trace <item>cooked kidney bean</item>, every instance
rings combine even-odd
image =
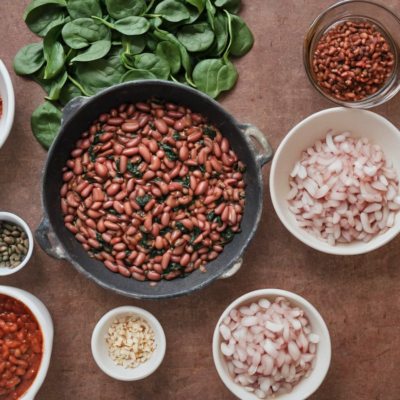
[[[216,259],[223,248],[240,229],[245,199],[245,186],[243,175],[245,168],[218,129],[199,114],[193,114],[191,110],[174,104],[148,100],[140,103],[123,105],[99,116],[98,121],[82,134],[75,147],[82,152],[74,151],[64,170],[61,197],[65,224],[91,256],[103,262],[109,270],[140,281],[148,280],[173,279],[179,276],[183,277],[210,261]]]
[[[0,295],[0,400],[14,400],[18,399],[26,392],[33,382],[40,366],[43,351],[42,346],[42,334],[39,326],[34,316],[28,307],[21,302],[11,297],[4,295]]]
[[[314,53],[313,68],[319,85],[324,91],[340,100],[353,102],[362,100],[375,93],[388,79],[392,74],[395,61],[388,42],[381,32],[377,31],[375,26],[363,21],[348,21],[336,24],[322,37],[317,45]]]

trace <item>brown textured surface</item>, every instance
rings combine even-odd
[[[322,254],[305,246],[287,232],[273,211],[268,188],[269,166],[263,169],[265,188],[263,216],[256,236],[245,255],[243,268],[232,278],[215,283],[189,297],[159,302],[137,301],[115,295],[87,280],[69,264],[51,259],[37,245],[29,264],[17,274],[0,279],[1,284],[19,287],[31,292],[44,302],[52,315],[55,327],[55,337],[51,364],[45,383],[37,396],[37,400],[104,399],[194,399],[225,400],[234,398],[220,380],[214,367],[211,350],[212,334],[218,318],[227,305],[244,293],[257,289],[274,287],[292,291],[306,298],[320,311],[330,330],[333,354],[331,366],[327,378],[312,399],[317,400],[398,400],[400,396],[400,381],[397,376],[400,363],[400,303],[399,298],[400,276],[398,258],[399,237],[384,247],[370,254],[345,258]],[[245,5],[241,13],[257,39],[253,51],[236,62],[240,77],[237,86],[227,95],[221,96],[220,101],[241,122],[251,122],[265,132],[275,150],[289,129],[311,114],[332,106],[314,91],[304,73],[301,56],[302,39],[314,17],[333,1],[327,0],[244,0]],[[12,72],[12,61],[17,50],[33,41],[39,41],[23,24],[22,13],[29,0],[0,0],[0,57],[10,71],[16,94],[16,117],[11,135],[0,152],[0,210],[16,213],[34,230],[41,221],[40,176],[46,153],[34,139],[30,130],[30,115],[42,101],[43,92],[37,84],[17,76]],[[131,383],[115,381],[104,374],[96,365],[91,354],[90,343],[92,331],[98,320],[110,309],[129,304],[145,308],[156,316],[164,327],[167,339],[167,352],[161,367],[146,380]],[[400,96],[375,110],[400,128]],[[395,0],[380,1],[400,14],[400,4]]]

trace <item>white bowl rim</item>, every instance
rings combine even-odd
[[[10,286],[0,285],[0,293],[12,297],[26,305],[34,315],[41,329],[43,340],[43,350],[41,364],[34,380],[27,390],[21,397],[20,399],[33,400],[41,387],[46,377],[49,368],[52,350],[54,331],[52,320],[47,308],[42,301],[32,294],[22,289]],[[45,319],[48,317],[43,314],[39,307],[29,296],[31,296],[43,306],[47,312],[50,319],[50,323]]]
[[[134,381],[146,378],[154,372],[155,372],[162,362],[166,351],[166,337],[163,329],[156,317],[149,312],[141,308],[134,306],[122,306],[111,310],[100,319],[94,328],[91,341],[91,347],[93,356],[99,368],[106,374],[115,379],[123,381]],[[101,329],[110,317],[114,317],[114,320],[118,315],[132,313],[146,320],[152,328],[155,333],[156,329],[160,335],[160,340],[157,344],[157,349],[160,349],[160,355],[158,360],[151,365],[153,366],[148,372],[137,375],[137,370],[132,368],[132,377],[122,377],[113,371],[104,367],[104,366],[99,355],[99,350],[97,349],[96,340],[99,338]],[[149,362],[151,358],[150,359],[145,362]]]
[[[393,239],[400,231],[400,224],[395,225],[386,232],[382,237],[381,241],[371,244],[370,242],[358,249],[354,248],[350,242],[347,247],[334,246],[324,247],[317,239],[314,241],[312,236],[304,230],[303,235],[298,232],[292,227],[292,223],[282,214],[278,206],[279,202],[275,190],[275,174],[278,160],[284,148],[291,137],[295,135],[297,130],[308,123],[314,118],[325,114],[347,112],[372,115],[383,123],[391,126],[397,133],[400,138],[400,131],[389,120],[374,112],[366,110],[342,107],[334,107],[314,113],[303,120],[292,128],[282,141],[275,153],[271,166],[270,177],[270,194],[274,208],[280,220],[286,228],[291,233],[299,240],[308,246],[324,253],[335,255],[356,255],[368,253],[383,246]]]
[[[0,73],[3,77],[5,82],[7,95],[8,99],[7,100],[7,110],[8,110],[6,115],[2,115],[0,118],[5,118],[5,124],[4,131],[0,133],[0,150],[7,139],[11,130],[14,121],[15,107],[15,96],[12,82],[9,74],[7,69],[4,64],[0,58]]]
[[[29,227],[25,221],[21,218],[13,213],[5,212],[0,212],[0,221],[12,222],[21,227],[27,235],[29,240],[29,248],[27,253],[24,259],[18,267],[12,269],[8,268],[0,268],[0,276],[5,276],[13,274],[17,272],[23,268],[29,261],[33,253],[34,241],[32,233]],[[13,220],[11,221],[2,219],[5,218],[9,218]]]
[[[225,377],[225,372],[219,361],[218,356],[220,353],[220,349],[218,345],[219,338],[220,336],[219,327],[224,317],[234,308],[245,302],[249,302],[253,298],[261,296],[282,296],[306,306],[312,311],[313,315],[317,320],[322,330],[328,349],[328,353],[324,355],[324,368],[319,368],[320,378],[316,386],[311,388],[309,394],[303,399],[295,399],[298,400],[304,400],[313,394],[323,382],[329,370],[331,359],[331,343],[329,331],[323,318],[314,306],[304,298],[292,292],[280,289],[268,288],[270,289],[260,289],[245,294],[233,301],[224,311],[221,315],[214,330],[213,339],[213,357],[215,366],[221,379],[225,385],[234,395],[238,397],[237,391],[236,389],[241,387],[234,383],[230,377]],[[257,398],[254,394],[254,399],[257,400]],[[246,392],[250,395],[252,393]]]

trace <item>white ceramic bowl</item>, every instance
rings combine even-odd
[[[30,293],[24,290],[7,286],[0,286],[0,293],[14,298],[25,304],[33,313],[41,329],[43,337],[43,353],[41,365],[36,377],[32,384],[20,399],[23,400],[33,400],[43,383],[45,379],[49,366],[52,349],[54,332],[52,319],[45,305],[36,297]]]
[[[32,255],[34,244],[33,236],[29,227],[21,218],[14,214],[6,212],[0,212],[0,221],[5,221],[11,223],[11,224],[20,226],[24,230],[28,237],[29,241],[29,248],[27,253],[24,259],[18,267],[12,269],[1,267],[0,270],[0,276],[10,275],[22,269],[28,262]]]
[[[297,306],[303,310],[310,323],[313,333],[319,334],[320,340],[318,344],[316,353],[317,359],[316,367],[308,378],[304,378],[295,386],[290,394],[283,394],[278,396],[276,400],[304,400],[313,394],[323,382],[330,366],[331,356],[331,345],[329,332],[323,319],[316,309],[305,299],[293,293],[287,291],[276,289],[261,289],[243,295],[228,306],[221,316],[214,331],[213,340],[213,356],[215,365],[220,377],[229,390],[241,400],[258,400],[258,397],[235,383],[229,374],[224,356],[220,349],[221,348],[222,338],[219,331],[219,327],[223,319],[229,314],[232,309],[257,301],[262,298],[266,298],[272,302],[279,296],[285,296],[290,302],[291,306]]]
[[[133,381],[145,378],[154,372],[159,366],[163,360],[166,349],[166,339],[162,327],[156,318],[148,312],[140,308],[132,306],[124,306],[113,309],[103,316],[97,324],[93,332],[91,344],[93,356],[98,366],[108,375],[115,379],[125,381]],[[142,318],[147,321],[153,330],[157,347],[149,360],[133,369],[115,365],[114,361],[109,356],[105,337],[107,334],[109,326],[113,323],[116,318],[126,317],[127,316],[137,316]]]
[[[5,66],[0,59],[0,96],[3,102],[3,112],[0,118],[0,150],[7,138],[11,130],[13,123],[14,119],[15,103],[14,91],[11,79],[9,74]]]
[[[396,170],[400,175],[400,132],[392,123],[375,113],[368,111],[343,108],[332,108],[314,114],[302,121],[291,130],[284,139],[277,150],[272,163],[270,178],[270,191],[273,204],[276,212],[281,221],[294,236],[307,245],[315,249],[326,253],[340,255],[351,255],[367,253],[382,246],[394,238],[400,232],[400,213],[396,213],[395,224],[385,234],[375,236],[367,243],[356,241],[349,243],[338,243],[332,246],[319,240],[300,228],[294,216],[288,208],[287,196],[290,190],[289,181],[289,174],[293,169],[296,161],[300,159],[301,152],[308,147],[313,145],[317,139],[324,139],[329,129],[333,130],[334,135],[350,130],[352,137],[367,137],[371,143],[381,145],[387,159],[391,159]]]

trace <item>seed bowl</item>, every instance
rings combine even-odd
[[[14,91],[11,79],[9,74],[5,66],[0,59],[0,96],[2,100],[3,104],[3,111],[0,117],[0,149],[1,149],[9,134],[11,130],[14,121],[15,101]]]
[[[324,10],[314,21],[311,25],[305,37],[303,44],[303,62],[308,78],[315,89],[328,100],[338,105],[353,108],[357,108],[361,109],[370,108],[382,104],[397,94],[400,89],[400,71],[399,67],[400,37],[400,19],[390,10],[384,6],[370,1],[362,0],[355,0],[353,1],[340,1]],[[368,22],[377,29],[386,39],[389,44],[394,57],[395,63],[391,75],[379,88],[375,93],[359,101],[349,101],[341,100],[332,95],[329,91],[320,86],[313,68],[314,54],[321,37],[331,29],[338,22],[357,21]]]
[[[317,362],[315,368],[309,377],[301,379],[299,383],[294,387],[291,393],[279,395],[277,398],[281,400],[304,400],[313,394],[323,382],[330,366],[331,356],[331,344],[329,332],[325,323],[322,317],[316,309],[306,300],[298,295],[287,291],[276,289],[262,289],[245,294],[230,304],[222,314],[216,326],[213,337],[213,357],[216,368],[221,379],[228,389],[236,396],[242,400],[258,400],[257,396],[251,392],[246,391],[243,387],[235,383],[229,374],[225,358],[221,351],[222,338],[219,329],[219,327],[224,318],[230,313],[232,309],[255,302],[258,302],[261,298],[265,298],[272,302],[279,296],[286,297],[292,307],[298,307],[303,310],[310,323],[313,333],[316,333],[320,338],[316,352]]]
[[[140,308],[132,306],[124,306],[113,309],[103,316],[97,324],[93,332],[91,344],[92,352],[94,358],[97,364],[102,371],[114,379],[125,381],[135,381],[145,378],[155,372],[162,362],[166,351],[166,338],[162,326],[152,314]],[[155,342],[157,347],[149,359],[135,368],[125,368],[119,365],[115,365],[115,363],[108,354],[108,349],[105,338],[111,324],[118,318],[126,317],[129,316],[135,316],[144,319],[151,327],[154,333]]]
[[[375,113],[369,111],[344,108],[333,108],[316,113],[302,121],[289,132],[280,145],[273,160],[270,177],[270,191],[273,204],[278,216],[287,229],[298,239],[307,245],[315,249],[326,253],[340,255],[351,255],[367,253],[380,247],[392,240],[400,231],[400,212],[396,213],[394,225],[384,234],[374,236],[369,242],[355,241],[348,243],[337,243],[334,247],[314,237],[299,226],[295,217],[288,207],[287,197],[290,190],[289,181],[289,176],[294,166],[296,161],[300,159],[301,152],[314,144],[317,139],[324,139],[327,132],[331,129],[333,135],[347,131],[351,131],[351,137],[367,137],[371,143],[380,145],[387,159],[391,160],[398,174],[400,173],[400,160],[398,156],[400,149],[400,132],[392,123]]]
[[[8,222],[12,225],[17,225],[21,227],[27,235],[29,242],[29,247],[28,251],[20,265],[12,269],[5,267],[0,268],[0,276],[4,276],[13,274],[22,269],[27,264],[30,259],[32,255],[34,243],[33,236],[29,227],[26,222],[16,215],[11,213],[5,212],[0,212],[0,221]]]

